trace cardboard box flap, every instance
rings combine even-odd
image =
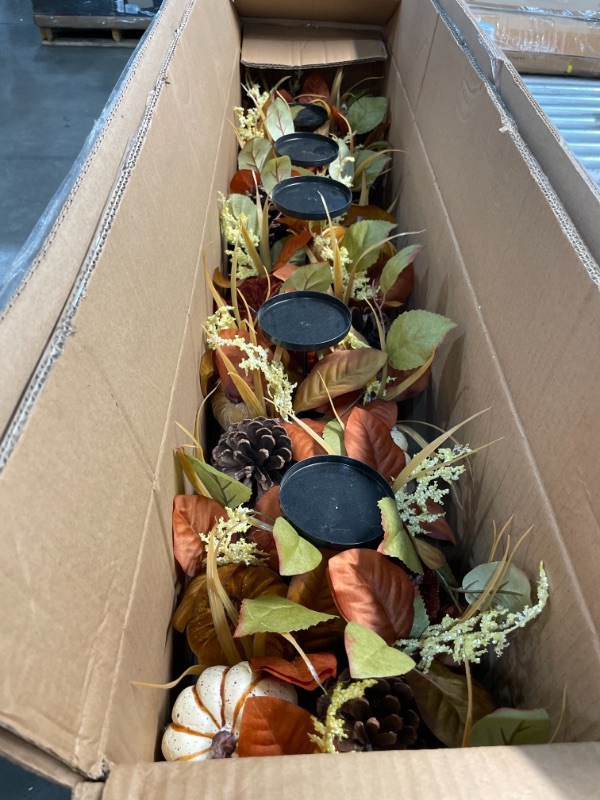
[[[397,797],[400,787],[408,787],[411,800],[427,800],[439,796],[462,800],[489,797],[506,800],[527,796],[555,800],[562,800],[566,797],[596,797],[600,783],[600,744],[592,743],[583,745],[562,745],[433,750],[357,754],[353,757],[313,756],[291,756],[275,758],[250,758],[191,762],[119,765],[110,773],[102,800],[163,800],[166,796],[183,800],[197,800],[199,787],[208,788],[211,800],[231,800],[237,798],[263,797],[290,800],[308,795],[311,787],[322,798],[345,797]]]
[[[383,26],[389,21],[400,5],[400,0],[378,0],[372,3],[367,3],[362,0],[289,0],[235,0],[235,6],[240,18],[303,20],[352,23],[369,26]]]
[[[467,0],[470,6],[492,11],[513,11],[522,12],[529,15],[562,16],[569,18],[594,20],[592,19],[600,19],[600,2],[596,0],[538,0],[528,3],[523,0],[472,0]]]
[[[377,31],[337,30],[331,28],[311,26],[304,27],[299,37],[297,27],[260,24],[246,24],[244,28],[241,60],[246,66],[263,67],[293,68],[341,65],[358,62],[384,61],[387,57],[386,47],[382,37]]]

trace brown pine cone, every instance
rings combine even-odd
[[[419,730],[421,722],[414,703],[412,691],[406,682],[402,677],[392,677],[384,679],[379,679],[376,684],[366,690],[363,697],[347,701],[341,707],[339,715],[345,722],[344,726],[347,737],[338,741],[336,745],[339,752],[416,749],[423,746]],[[330,698],[323,696],[318,700],[317,713],[321,717],[325,715]],[[340,674],[339,681],[348,681],[349,675],[347,670]]]
[[[234,424],[222,434],[212,454],[212,465],[254,490],[258,498],[273,486],[280,483],[285,469],[292,460],[292,450],[291,441],[284,428],[272,419],[259,417],[252,419],[246,419]]]

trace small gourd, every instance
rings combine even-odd
[[[246,700],[251,697],[273,697],[297,704],[296,691],[292,685],[269,675],[252,671],[248,662],[241,662],[231,668],[224,666],[212,666],[203,671],[196,684],[183,690],[174,704],[171,723],[164,732],[162,743],[162,753],[167,761],[187,761],[234,757]]]

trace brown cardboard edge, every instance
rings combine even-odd
[[[75,787],[72,796],[72,800],[102,800],[105,787],[105,785],[101,783],[82,782]]]
[[[571,237],[591,279],[600,287],[600,226],[598,220],[600,213],[600,192],[579,162],[564,145],[559,134],[529,92],[509,58],[484,34],[464,0],[432,0],[439,7],[461,45],[467,49],[474,64],[487,79],[488,91],[494,92],[512,119],[506,121],[516,127],[519,134],[544,173],[569,217],[568,225]]]
[[[600,778],[600,743],[587,744],[498,747],[358,753],[352,755],[284,756],[269,759],[243,758],[205,762],[140,764],[117,766],[108,779],[102,800],[163,800],[166,796],[180,800],[196,800],[200,787],[205,787],[210,780],[210,800],[229,800],[233,798],[276,797],[280,800],[295,800],[306,797],[316,790],[321,798],[344,797],[399,797],[405,787],[413,800],[431,800],[434,796],[457,800],[491,797],[506,800],[528,797],[562,800],[566,797],[596,797]]]
[[[0,753],[10,761],[36,774],[68,788],[73,788],[85,780],[82,776],[72,770],[66,765],[50,754],[41,750],[33,744],[27,742],[15,734],[3,728],[0,728]]]
[[[303,22],[310,21],[337,23],[351,20],[354,24],[365,25],[385,25],[399,7],[401,0],[379,0],[375,3],[367,4],[362,0],[347,0],[343,2],[328,0],[286,0],[285,4],[277,0],[235,0],[235,6],[240,18],[262,19],[285,19]]]

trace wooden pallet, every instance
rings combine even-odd
[[[43,45],[76,46],[124,47],[134,48],[152,20],[151,18],[139,18],[125,21],[121,18],[115,17],[49,17],[33,16],[40,30]]]

